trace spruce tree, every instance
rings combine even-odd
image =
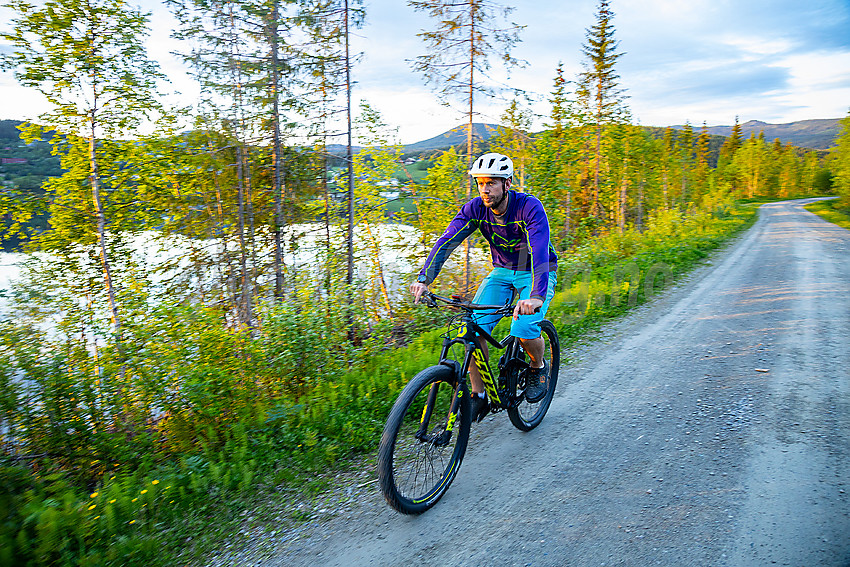
[[[497,134],[489,140],[491,151],[503,153],[511,157],[514,164],[514,179],[512,187],[521,192],[526,192],[528,165],[531,159],[532,143],[530,131],[533,117],[530,110],[520,106],[515,98],[501,116],[501,124],[497,130]]]
[[[600,0],[597,8],[596,23],[586,30],[582,51],[585,58],[583,62],[584,71],[580,73],[577,91],[578,100],[590,120],[595,134],[594,147],[591,215],[600,220],[602,213],[600,199],[601,173],[603,166],[603,135],[607,125],[626,120],[628,113],[623,103],[625,98],[619,84],[619,77],[615,68],[617,61],[624,54],[616,52],[620,42],[614,39],[613,13],[608,0]]]
[[[697,137],[695,150],[696,172],[697,183],[704,187],[707,181],[709,169],[708,161],[709,151],[709,145],[710,141],[707,124],[704,122]]]
[[[685,207],[688,197],[688,181],[690,173],[693,169],[694,157],[694,136],[693,127],[687,121],[677,136],[677,140],[678,158],[680,162],[680,173],[681,177],[679,198],[680,206]]]
[[[742,147],[743,141],[742,129],[739,123],[738,115],[735,118],[735,122],[730,134],[724,142],[720,149],[719,159],[727,162],[731,160],[738,149]]]
[[[574,229],[573,220],[573,184],[578,170],[576,166],[584,132],[575,127],[578,121],[573,101],[567,98],[567,81],[564,76],[563,63],[558,62],[549,101],[551,105],[549,120],[545,125],[549,129],[535,136],[532,149],[533,156],[529,170],[534,194],[544,202],[552,229],[552,238],[556,245],[567,241]]]

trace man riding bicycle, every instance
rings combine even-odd
[[[519,339],[530,360],[529,368],[526,372],[526,400],[531,403],[539,402],[547,394],[549,370],[544,358],[544,344],[539,325],[545,316],[556,285],[557,256],[551,243],[548,219],[542,203],[534,196],[512,190],[513,163],[509,157],[498,153],[487,153],[478,158],[468,173],[475,179],[479,194],[463,206],[433,247],[416,281],[409,287],[416,304],[437,276],[447,258],[460,243],[477,229],[489,243],[493,269],[479,286],[473,302],[492,305],[503,304],[510,300],[514,289],[519,290],[519,299],[514,309],[511,334]],[[469,371],[472,395],[472,419],[479,422],[487,412],[488,406],[484,385],[477,365],[472,364]],[[489,334],[498,322],[499,317],[483,315],[478,317],[478,322]],[[481,339],[479,345],[487,354],[487,343]]]

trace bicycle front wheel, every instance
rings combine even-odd
[[[529,431],[541,423],[551,403],[556,387],[560,362],[560,350],[559,341],[555,327],[550,321],[544,319],[541,323],[541,335],[545,341],[544,356],[550,367],[547,392],[544,397],[535,403],[530,403],[524,398],[515,406],[508,408],[507,413],[513,425],[523,431]],[[517,391],[525,388],[524,378],[520,378],[518,383],[515,375],[511,388],[513,396]]]
[[[444,494],[456,475],[466,449],[470,431],[470,396],[465,384],[457,386],[455,374],[449,367],[440,365],[427,368],[415,376],[402,391],[390,413],[382,435],[378,456],[378,474],[383,495],[393,509],[406,514],[420,514],[432,507]],[[457,402],[452,413],[453,399]]]

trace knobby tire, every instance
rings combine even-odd
[[[382,493],[391,507],[404,514],[420,514],[431,508],[444,494],[457,474],[466,449],[470,432],[470,396],[465,383],[459,387],[452,369],[444,365],[428,367],[416,375],[401,392],[389,415],[381,439],[378,456],[378,474]],[[427,431],[417,437],[425,405],[433,385],[436,389],[435,404],[431,411]],[[460,410],[451,435],[445,434],[451,400],[460,394]]]
[[[550,366],[549,385],[546,395],[539,402],[530,403],[523,398],[518,405],[508,408],[507,413],[513,425],[521,431],[530,431],[541,423],[550,406],[556,387],[560,362],[560,347],[556,329],[550,321],[544,319],[541,323],[541,334],[545,342],[545,357]],[[511,386],[512,394],[516,395],[517,390],[524,390],[525,384],[515,376]]]

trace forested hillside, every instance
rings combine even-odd
[[[650,130],[632,122],[615,69],[618,53],[606,1],[586,34],[584,71],[573,81],[554,68],[547,130],[532,134],[530,112],[519,99],[508,102],[495,134],[478,144],[469,128],[467,145],[433,152],[427,162],[403,163],[401,147],[389,143],[394,129],[367,103],[349,117],[351,72],[345,37],[364,14],[335,1],[295,3],[177,1],[172,4],[188,61],[203,90],[203,101],[191,111],[172,112],[162,102],[160,70],[144,51],[147,17],[120,1],[48,0],[43,7],[15,3],[13,53],[2,58],[21,83],[49,94],[56,107],[4,150],[6,176],[0,199],[5,239],[25,239],[29,256],[0,321],[0,563],[40,565],[182,565],[192,560],[188,533],[200,539],[210,519],[229,521],[241,496],[288,494],[354,455],[372,452],[393,398],[411,375],[433,360],[440,319],[432,310],[414,309],[405,290],[430,247],[472,191],[467,173],[473,155],[488,150],[507,153],[516,165],[514,188],[532,193],[544,203],[559,261],[559,284],[551,315],[566,338],[653,295],[655,273],[673,278],[754,219],[740,201],[850,192],[850,118],[845,119],[836,151],[824,156],[743,132],[738,124],[722,142],[703,128]],[[439,274],[438,290],[470,294],[489,268],[480,237]],[[338,141],[339,115],[352,139],[343,156],[330,154],[329,144]],[[473,34],[468,53],[482,56]],[[482,22],[464,20],[461,31]],[[629,282],[613,272],[635,274]]]
[[[806,120],[783,124],[771,124],[756,120],[751,120],[743,123],[739,126],[745,138],[751,135],[762,135],[769,141],[780,139],[783,145],[792,145],[804,148],[823,150],[827,150],[834,147],[841,130],[840,119],[824,119]],[[735,126],[713,126],[708,128],[710,135],[729,136]]]

